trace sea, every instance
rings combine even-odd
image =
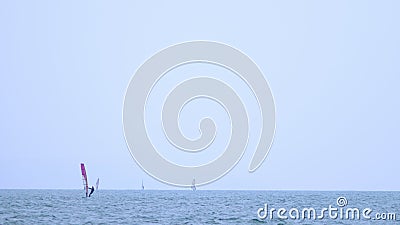
[[[82,190],[8,190],[0,190],[0,224],[283,224],[400,224],[400,192],[369,192],[347,191],[270,191],[190,190],[97,190],[90,198],[86,198]]]

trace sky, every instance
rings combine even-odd
[[[1,1],[0,13],[0,188],[82,189],[80,162],[86,163],[90,185],[100,178],[100,189],[139,189],[142,179],[147,189],[180,189],[159,182],[141,170],[131,156],[124,140],[122,113],[124,94],[130,80],[139,66],[160,50],[174,44],[194,40],[209,40],[225,43],[246,53],[262,70],[274,96],[276,109],[276,131],[273,145],[263,164],[253,173],[248,173],[248,167],[259,136],[258,113],[247,87],[233,78],[229,81],[247,106],[249,114],[257,118],[251,120],[249,145],[239,163],[225,177],[198,189],[294,190],[400,190],[399,170],[400,92],[400,60],[399,1],[259,1],[255,2],[209,1],[186,2],[168,1]],[[161,96],[168,91],[176,76],[171,75],[158,85],[146,112],[150,116],[149,135],[154,145],[160,146],[160,153],[175,162],[193,164],[209,161],[221,152],[229,139],[229,119],[221,107],[202,98],[184,108],[179,123],[184,134],[194,139],[198,134],[198,119],[208,114],[218,123],[218,132],[214,146],[196,157],[183,154],[169,146],[159,128]],[[191,65],[170,73],[183,74],[216,74],[224,80],[227,72],[208,66]]]

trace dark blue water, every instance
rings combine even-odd
[[[77,190],[0,190],[0,224],[400,224],[400,192],[328,192],[276,191],[206,191],[202,190],[194,191],[183,190],[179,191],[158,191],[153,190],[135,191],[122,191],[102,190],[96,191],[91,198],[83,198],[83,191]],[[321,213],[325,216],[320,219],[311,217],[301,218],[301,211],[305,208],[315,208],[318,217],[323,208],[328,208],[330,204],[338,209],[342,208],[344,212],[349,208],[357,208],[361,211],[367,208],[373,210],[367,215],[371,218],[350,219],[342,218],[331,218],[327,212]],[[278,217],[276,209],[271,216],[268,212],[266,219],[259,219],[257,212],[259,208],[264,208],[268,203],[268,211],[272,208],[284,208],[287,219]],[[293,208],[299,209],[299,218],[291,218],[288,211]],[[339,207],[337,201],[337,197],[346,197],[347,205]],[[292,216],[296,217],[296,211],[292,210]],[[396,216],[390,219],[388,215]],[[387,218],[382,220],[382,215]],[[261,216],[265,214],[261,211]],[[376,217],[378,213],[380,217]]]

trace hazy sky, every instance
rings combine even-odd
[[[258,132],[257,119],[252,119],[249,146],[239,164],[227,175],[216,182],[199,189],[243,189],[360,190],[400,190],[400,142],[400,87],[400,1],[260,1],[256,3],[221,1],[199,1],[192,3],[169,1],[61,1],[2,1],[0,12],[0,188],[82,188],[79,163],[85,162],[90,184],[100,177],[100,187],[110,189],[138,189],[143,178],[146,188],[163,189],[174,188],[157,181],[142,171],[131,157],[124,140],[122,125],[122,107],[125,90],[132,75],[143,62],[162,48],[185,41],[196,40],[211,40],[226,43],[244,52],[256,62],[263,72],[275,97],[276,111],[276,135],[270,153],[260,168],[254,173],[246,172],[255,148]],[[177,162],[193,164],[213,159],[229,140],[229,118],[217,104],[201,99],[184,109],[180,123],[183,132],[189,137],[196,138],[198,119],[206,115],[213,117],[218,125],[218,135],[214,146],[198,158],[183,154],[169,146],[157,128],[161,96],[169,90],[171,82],[180,81],[169,78],[155,90],[153,105],[149,105],[148,113],[156,119],[149,121],[152,141],[162,149],[160,153]],[[230,81],[249,108],[249,113],[257,118],[257,111],[245,85],[234,79]],[[210,66],[202,69],[195,65],[175,72],[180,74],[215,73],[224,79],[224,73]]]

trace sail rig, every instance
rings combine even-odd
[[[84,163],[81,163],[81,167],[82,177],[83,184],[86,195],[87,198],[88,196],[88,181],[85,167]]]

